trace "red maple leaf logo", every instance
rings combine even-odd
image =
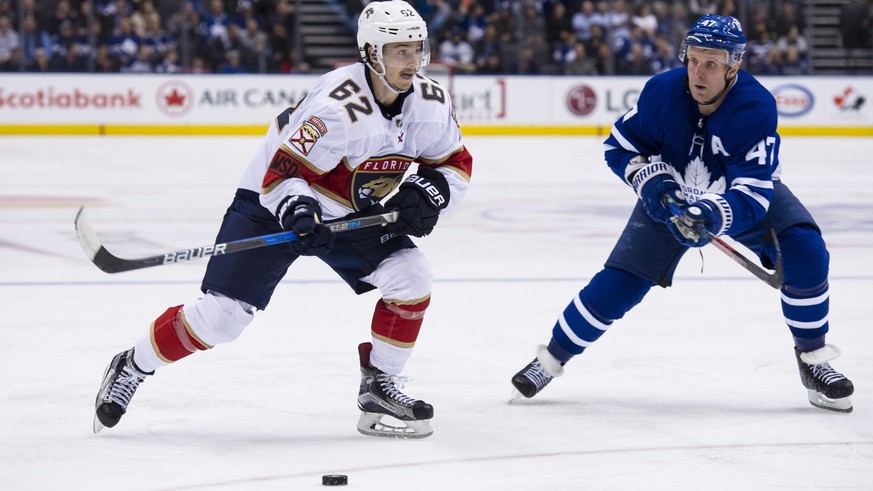
[[[167,107],[176,106],[183,106],[185,102],[185,96],[179,92],[175,87],[170,94],[164,96]]]

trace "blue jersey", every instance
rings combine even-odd
[[[710,117],[703,116],[686,88],[687,68],[680,67],[655,76],[647,82],[636,104],[615,123],[605,143],[605,159],[613,171],[628,184],[628,163],[634,156],[641,155],[670,164],[687,200],[693,202],[706,196],[730,207],[727,213],[734,218],[723,233],[736,234],[749,229],[766,215],[773,192],[773,180],[778,180],[780,172],[778,154],[780,138],[777,132],[777,116],[775,100],[768,90],[744,70],[740,70],[733,85],[717,110]]]

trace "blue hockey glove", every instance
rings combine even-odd
[[[682,244],[689,247],[702,247],[710,242],[712,238],[720,233],[722,228],[722,216],[716,204],[706,200],[700,200],[684,208],[676,206],[671,206],[672,211],[676,213],[667,224],[674,237]]]
[[[328,227],[320,223],[321,210],[320,206],[316,200],[307,196],[290,196],[280,205],[277,216],[283,229],[292,231],[298,235],[298,240],[288,243],[293,251],[299,255],[319,256],[328,253],[332,248],[335,238],[334,232]]]
[[[668,209],[668,202],[685,204],[684,195],[680,187],[673,177],[669,164],[662,162],[653,162],[639,169],[632,177],[631,184],[639,197],[647,213],[653,220],[664,223],[668,223],[672,215]]]
[[[410,235],[421,237],[428,235],[432,232],[438,220],[440,211],[448,206],[450,190],[447,180],[443,174],[436,170],[428,167],[420,166],[417,173],[410,175],[400,187],[397,193],[384,204],[387,210],[395,209],[399,212],[398,221],[387,226],[388,230],[397,234]]]

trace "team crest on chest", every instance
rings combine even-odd
[[[686,166],[681,175],[675,175],[677,181],[680,185],[687,200],[691,202],[698,200],[703,194],[712,193],[720,194],[724,192],[726,188],[726,183],[724,175],[713,181],[712,174],[704,161],[700,157],[695,157]]]
[[[389,194],[401,183],[403,176],[413,161],[409,158],[401,156],[391,156],[389,157],[373,158],[369,159],[358,166],[353,173],[350,183],[352,188],[350,194],[354,210],[360,210],[379,202]]]

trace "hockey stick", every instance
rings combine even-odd
[[[113,255],[103,246],[93,229],[83,205],[78,212],[75,221],[77,236],[85,253],[98,268],[107,273],[115,273],[189,261],[190,260],[233,253],[268,246],[296,241],[299,237],[292,231],[282,232],[193,248],[146,257],[133,259],[126,259]],[[397,221],[398,212],[394,211],[388,213],[326,224],[333,232],[343,232],[356,229],[385,225]]]
[[[727,255],[745,269],[775,289],[781,289],[784,279],[783,264],[781,250],[775,230],[767,229],[774,245],[776,254],[775,271],[771,273],[762,268],[739,252],[722,239],[714,235],[701,225],[693,229],[680,221],[678,217],[683,211],[676,203],[670,203],[669,207],[674,216],[670,219],[676,225],[682,235],[691,240],[698,241],[702,235],[709,238],[714,246]]]

